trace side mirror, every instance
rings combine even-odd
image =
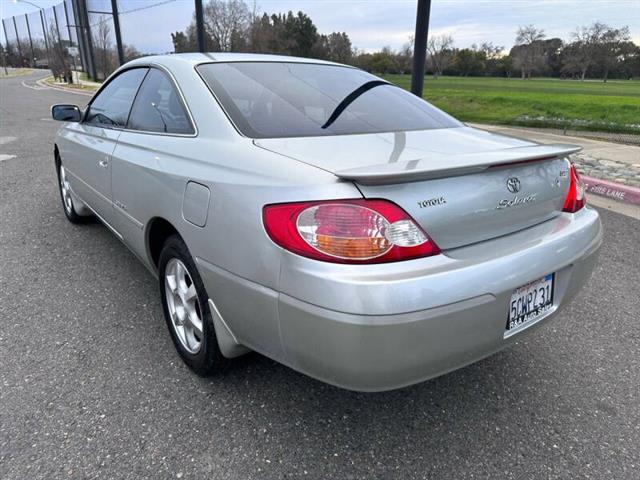
[[[65,104],[60,104],[51,106],[51,111],[53,119],[58,121],[73,122],[79,122],[82,116],[79,107],[75,105]]]

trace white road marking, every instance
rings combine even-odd
[[[38,86],[34,86],[26,84],[25,81],[22,81],[21,84],[22,86],[35,90],[41,90],[46,89],[46,87]]]
[[[17,137],[9,136],[0,136],[0,145],[8,144],[9,143],[13,141],[17,140]],[[4,161],[5,160],[9,160],[16,157],[16,155],[8,154],[4,154],[0,153],[0,162]]]

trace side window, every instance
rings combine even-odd
[[[111,81],[98,95],[92,102],[85,118],[85,122],[90,124],[113,127],[125,127],[130,110],[137,91],[144,77],[148,70],[147,68],[135,68],[137,69],[128,70],[119,75]]]
[[[135,100],[127,128],[150,132],[160,132],[178,134],[193,134],[194,130],[190,122],[182,102],[170,79],[162,72],[156,69],[151,69],[145,79]]]

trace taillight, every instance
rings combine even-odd
[[[406,212],[392,202],[381,200],[357,200],[348,200],[305,202],[268,205],[263,208],[263,219],[266,231],[274,242],[285,249],[297,254],[314,259],[337,263],[381,263],[405,260],[439,254],[440,249]]]
[[[569,189],[563,208],[563,211],[573,213],[581,209],[586,204],[585,185],[581,180],[575,167],[572,163],[569,168],[569,178],[570,182]]]

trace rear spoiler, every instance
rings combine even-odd
[[[335,172],[338,177],[365,185],[375,185],[395,183],[402,183],[476,173],[491,167],[505,166],[510,164],[561,157],[565,157],[580,151],[582,147],[566,144],[548,144],[513,148],[484,152],[456,155],[448,155],[436,153],[428,157],[399,163],[387,163],[342,170]]]

